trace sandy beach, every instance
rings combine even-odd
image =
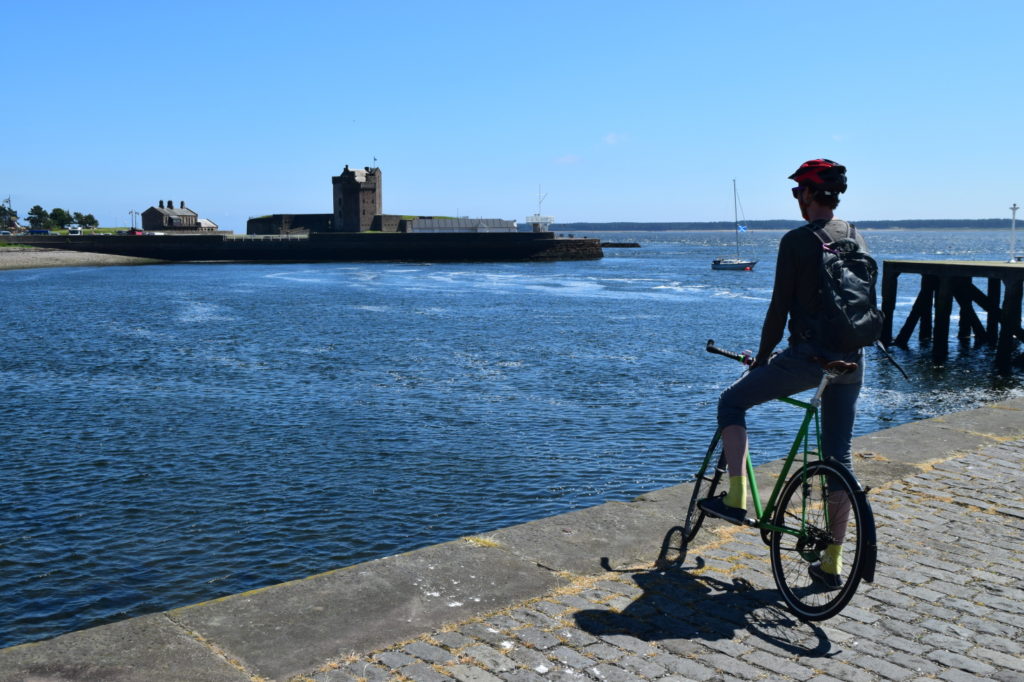
[[[0,247],[0,270],[57,267],[68,267],[152,264],[162,262],[150,259],[116,255],[61,250],[15,247]]]

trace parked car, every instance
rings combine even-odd
[[[51,231],[47,229],[32,229],[28,231],[30,235],[50,235]]]
[[[8,230],[0,230],[0,235],[12,235],[12,232]]]
[[[68,230],[68,236],[82,236],[83,232],[81,227],[69,227]]]

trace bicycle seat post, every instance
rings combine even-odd
[[[824,370],[823,375],[815,394],[810,402],[816,409],[820,407],[821,398],[824,391],[828,384],[839,376],[855,371],[858,367],[857,363],[842,361],[838,361],[826,362],[819,358],[814,358],[818,360]]]
[[[829,371],[824,371],[822,377],[822,378],[814,395],[809,402],[816,409],[820,408],[821,400],[824,391],[827,386],[836,375]]]
[[[820,407],[822,395],[827,386],[836,378],[846,372],[830,369],[826,369],[823,373],[822,378],[814,395],[810,402],[816,409]]]

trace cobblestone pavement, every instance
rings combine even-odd
[[[870,495],[878,526],[879,560],[875,583],[863,585],[842,614],[819,625],[794,620],[779,598],[771,575],[767,549],[754,530],[726,525],[702,530],[681,571],[656,572],[647,567],[613,567],[603,576],[575,579],[557,592],[375,652],[354,654],[300,678],[320,682],[395,680],[471,682],[569,680],[601,680],[609,682],[699,680],[946,680],[951,682],[1024,680],[1024,594],[1019,557],[1024,537],[1024,440],[989,447],[979,453],[941,462],[920,473],[873,490]]]

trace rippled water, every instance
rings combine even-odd
[[[221,596],[459,537],[672,485],[685,478],[713,428],[716,395],[737,376],[738,366],[702,352],[707,337],[734,348],[754,347],[771,288],[778,232],[750,233],[746,249],[763,261],[753,273],[711,272],[710,258],[729,254],[733,236],[723,232],[604,234],[603,239],[640,241],[642,249],[613,249],[599,262],[447,265],[407,264],[168,265],[125,268],[70,268],[0,272],[5,301],[0,422],[4,474],[0,479],[0,647]],[[947,366],[933,369],[925,352],[898,353],[916,381],[908,385],[889,366],[873,363],[861,404],[857,433],[1022,394],[1019,379],[995,376],[989,350],[955,347]],[[1004,258],[1007,232],[868,232],[873,251],[881,258]],[[779,456],[793,416],[781,407],[763,406],[751,421],[759,461]],[[912,284],[902,283],[899,320],[913,301]]]

